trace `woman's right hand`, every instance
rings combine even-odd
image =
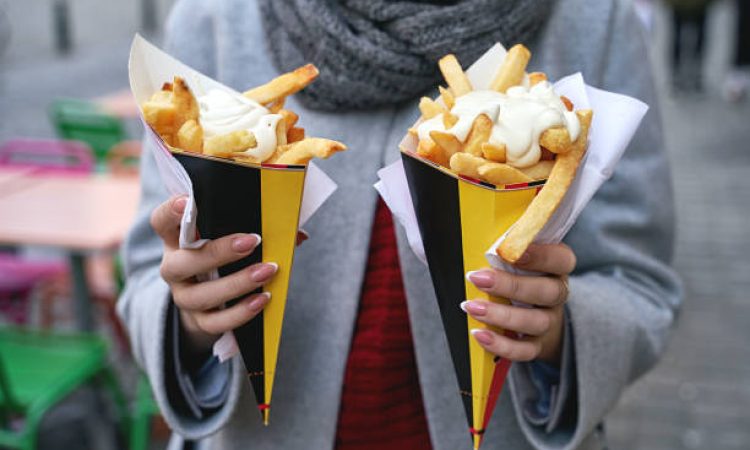
[[[222,333],[233,330],[255,317],[270,300],[270,293],[265,292],[247,296],[231,307],[221,308],[227,301],[246,295],[267,283],[277,271],[277,265],[273,263],[258,263],[227,276],[215,280],[198,282],[195,277],[250,255],[261,241],[259,235],[238,233],[211,240],[199,249],[179,249],[180,222],[188,198],[174,197],[157,207],[151,215],[151,226],[164,242],[164,252],[161,264],[161,276],[169,285],[173,299],[180,312],[183,329],[193,352],[210,351],[213,344]]]

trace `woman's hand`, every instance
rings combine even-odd
[[[162,204],[153,211],[150,224],[164,242],[164,253],[161,264],[161,276],[169,284],[174,302],[180,311],[182,325],[192,350],[196,352],[208,351],[220,334],[236,328],[254,318],[270,300],[270,294],[265,292],[248,296],[226,309],[219,308],[230,300],[247,294],[266,284],[277,271],[275,263],[255,264],[237,272],[216,280],[196,282],[196,275],[206,273],[251,254],[260,242],[260,236],[253,234],[234,234],[210,241],[199,249],[179,249],[179,239],[180,221],[187,201],[186,197],[175,197]]]
[[[548,274],[540,276],[521,276],[494,269],[484,269],[468,273],[468,278],[479,289],[493,296],[516,300],[534,306],[530,308],[499,304],[476,300],[463,302],[461,307],[474,318],[486,324],[517,333],[521,336],[502,335],[489,330],[472,330],[473,336],[482,347],[495,355],[515,361],[529,361],[537,359],[554,364],[559,364],[563,331],[563,306],[568,296],[567,276],[575,268],[576,258],[572,250],[564,244],[548,245],[531,245],[525,254],[515,265],[520,269]]]

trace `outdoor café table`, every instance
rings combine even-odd
[[[93,331],[91,296],[85,275],[84,262],[87,254],[94,252],[112,251],[121,243],[135,215],[140,192],[138,177],[117,177],[105,174],[75,176],[37,173],[33,172],[9,175],[0,175],[0,245],[21,245],[54,247],[65,250],[69,255],[78,328],[83,331]],[[17,185],[16,189],[5,189]]]

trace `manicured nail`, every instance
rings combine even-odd
[[[234,239],[232,243],[232,249],[239,253],[245,253],[250,251],[256,247],[260,243],[261,239],[259,235],[255,234],[250,234],[248,235],[242,236]]]
[[[485,345],[489,345],[493,343],[493,338],[492,333],[486,330],[478,329],[472,329],[470,332],[478,342]]]
[[[274,274],[278,269],[278,265],[275,263],[264,263],[255,267],[251,273],[250,278],[254,281],[259,282],[263,282]]]
[[[175,199],[172,204],[172,210],[175,214],[180,215],[182,215],[185,209],[187,201],[187,197],[182,197]]]
[[[251,301],[247,305],[248,308],[252,310],[257,310],[261,308],[269,301],[271,297],[271,293],[266,291],[259,294],[253,296]]]
[[[461,309],[465,312],[470,314],[474,316],[484,316],[487,311],[487,305],[482,302],[469,301],[465,301],[460,304]]]
[[[490,272],[486,271],[472,271],[467,273],[467,278],[474,284],[479,288],[491,288],[494,284],[494,280],[493,276]]]

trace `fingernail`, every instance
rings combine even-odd
[[[469,301],[465,301],[460,304],[460,306],[463,311],[475,316],[482,316],[486,314],[487,310],[487,305],[481,302]]]
[[[269,301],[271,297],[271,293],[266,291],[256,295],[252,297],[254,298],[247,305],[249,309],[253,310],[257,310],[263,307],[265,303]]]
[[[486,271],[472,271],[467,273],[467,278],[474,284],[479,288],[491,288],[494,284],[494,280],[493,276],[490,272]]]
[[[250,235],[243,236],[236,238],[232,241],[232,249],[239,253],[243,253],[248,252],[255,248],[259,244],[261,240],[260,236],[256,234],[248,234]]]
[[[472,329],[470,332],[478,342],[485,345],[489,345],[493,343],[493,338],[492,333],[486,330],[478,329]]]
[[[179,215],[183,214],[187,201],[187,197],[181,197],[176,199],[175,199],[172,204],[172,209],[174,213]]]
[[[255,267],[255,269],[251,272],[250,276],[253,281],[260,282],[264,281],[274,274],[278,269],[278,265],[275,263],[264,263]]]

